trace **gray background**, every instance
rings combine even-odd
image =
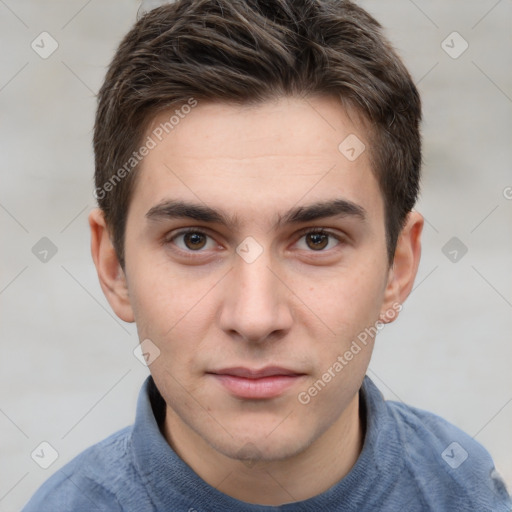
[[[148,370],[132,355],[138,339],[133,325],[125,325],[113,315],[100,289],[90,255],[87,213],[94,206],[91,139],[96,93],[119,40],[135,19],[138,5],[136,1],[101,0],[0,0],[0,123],[1,157],[0,220],[2,239],[0,276],[1,332],[0,387],[0,512],[18,510],[47,477],[85,448],[133,421],[136,396]],[[462,428],[489,450],[510,488],[512,484],[511,259],[512,222],[511,122],[512,104],[511,0],[452,1],[388,0],[359,2],[380,20],[417,81],[424,101],[424,174],[422,196],[417,208],[426,218],[422,261],[414,290],[397,322],[381,331],[369,373],[387,397],[435,412]],[[30,456],[43,440],[50,443],[60,455],[48,469],[42,469]],[[43,30],[49,32],[59,45],[54,53],[44,60],[30,46]],[[58,252],[41,262],[31,250],[42,237],[49,237]],[[456,59],[464,43],[455,36],[442,43],[455,30],[470,46]],[[456,244],[442,249],[453,236]]]

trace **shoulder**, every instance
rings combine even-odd
[[[131,438],[132,427],[126,427],[87,449],[77,456],[51,476],[38,490],[24,508],[22,512],[53,512],[57,510],[64,512],[71,511],[75,512],[88,511],[122,511],[118,497],[126,492],[125,487],[136,481],[135,474],[136,469],[132,463],[129,446]]]
[[[399,438],[404,450],[404,456],[407,472],[414,481],[419,493],[424,495],[424,501],[440,508],[458,502],[458,510],[469,510],[510,511],[512,504],[504,483],[495,468],[492,458],[483,446],[470,436],[446,420],[430,412],[397,402],[387,401],[388,410],[394,418]]]

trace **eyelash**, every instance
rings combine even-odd
[[[299,236],[296,243],[308,234],[317,234],[326,235],[336,240],[340,245],[346,241],[345,237],[336,234],[323,228],[307,228],[299,232]],[[208,233],[198,228],[191,227],[182,230],[170,237],[164,239],[164,245],[172,244],[176,238],[192,233],[199,234],[209,238],[213,238]],[[186,254],[201,254],[204,250],[199,250],[195,251],[191,250],[186,251],[178,247],[179,251],[188,253]],[[326,251],[322,250],[316,251],[313,250],[307,251],[313,253],[325,253],[334,249],[331,249]]]

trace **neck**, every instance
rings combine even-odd
[[[276,506],[286,503],[305,500],[322,493],[346,476],[355,463],[362,449],[364,437],[364,425],[359,412],[359,396],[358,392],[340,417],[324,432],[320,435],[302,452],[282,460],[242,462],[226,456],[214,448],[182,422],[176,414],[168,406],[165,423],[164,433],[167,440],[176,453],[189,465],[196,474],[212,487],[238,500],[253,504]]]

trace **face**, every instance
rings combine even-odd
[[[391,276],[386,253],[383,197],[369,165],[370,140],[353,112],[349,117],[338,101],[330,98],[282,99],[252,107],[200,102],[143,160],[127,218],[125,246],[126,264],[125,270],[129,301],[141,340],[149,339],[160,352],[149,368],[168,406],[166,423],[174,431],[191,432],[222,454],[235,459],[250,449],[266,460],[277,460],[301,453],[354,409],[358,391],[366,371],[374,342],[369,336],[363,344],[361,334],[375,325],[381,315],[394,308],[386,291]],[[339,144],[352,133],[367,147],[355,160],[353,152]],[[148,133],[170,117],[168,113],[156,118]]]

